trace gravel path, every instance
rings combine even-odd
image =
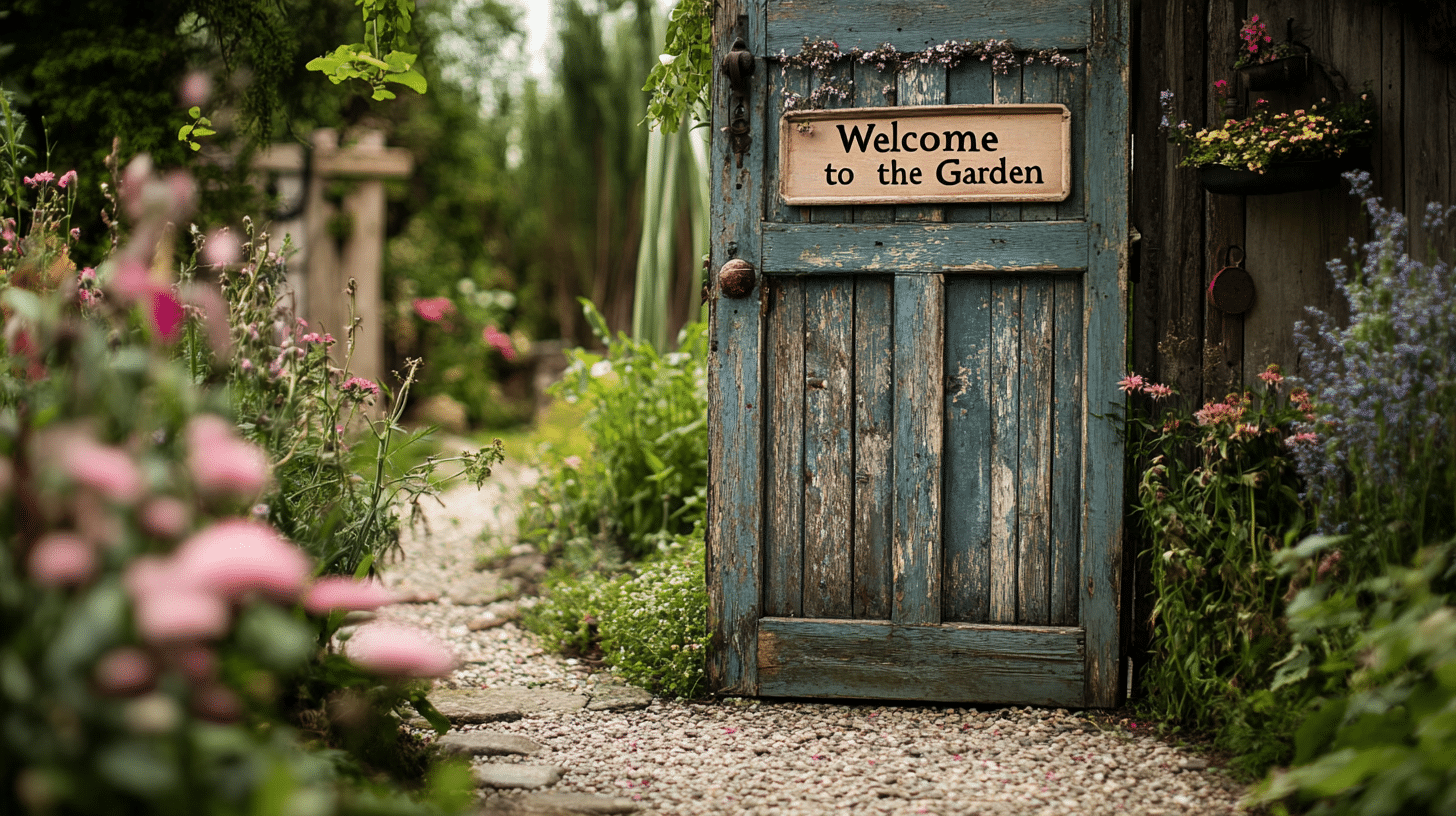
[[[1231,814],[1243,788],[1203,757],[1138,733],[1133,722],[1067,710],[759,701],[733,698],[700,702],[655,699],[644,708],[620,711],[528,710],[517,721],[457,726],[458,731],[525,736],[542,747],[530,756],[505,755],[476,758],[476,765],[492,771],[558,768],[561,776],[549,791],[578,795],[581,810],[545,808],[528,794],[485,787],[486,812],[556,813],[637,811],[656,814],[817,814],[835,812],[902,814]],[[519,491],[536,473],[508,465],[498,469],[483,491],[455,487],[427,512],[428,528],[405,534],[405,558],[388,569],[385,580],[400,593],[418,600],[384,609],[381,616],[417,622],[447,640],[462,658],[461,668],[438,686],[467,689],[529,687],[542,695],[589,691],[608,676],[542,650],[534,637],[512,622],[497,623],[512,614],[509,571],[475,571],[478,556],[509,546]]]

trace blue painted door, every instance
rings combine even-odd
[[[721,693],[1087,706],[1115,705],[1120,691],[1122,447],[1107,413],[1125,359],[1128,0],[972,0],[936,5],[887,0],[718,0],[714,29],[715,59],[722,61],[737,40],[756,57],[753,71],[714,72],[713,268],[745,260],[756,274],[715,279],[712,306],[709,562],[712,685]],[[1072,194],[1061,203],[803,207],[785,206],[778,194],[778,124],[786,94],[806,96],[827,81],[850,90],[837,107],[1059,102],[1072,111]],[[1020,48],[1062,50],[1076,65],[1018,64],[1001,74],[980,60],[951,68],[917,64],[889,70],[843,62],[822,69],[786,68],[763,55],[798,52],[805,37],[871,50],[888,41],[903,53],[952,40],[1010,39]]]

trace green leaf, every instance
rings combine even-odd
[[[177,136],[178,141],[188,141],[190,135],[194,125],[188,124],[182,126],[179,129]]]
[[[411,695],[410,702],[415,711],[421,715],[439,735],[443,735],[449,731],[450,724],[447,718],[433,706],[424,694]]]
[[[1345,697],[1325,703],[1300,726],[1295,735],[1295,764],[1304,764],[1314,759],[1320,752],[1328,747],[1346,710],[1348,701]]]
[[[388,82],[394,82],[402,84],[421,94],[427,93],[427,81],[425,77],[413,69],[400,73],[385,74],[384,79]]]
[[[201,113],[200,106],[192,106],[188,111],[188,116],[195,119],[199,117]]]

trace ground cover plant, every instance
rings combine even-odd
[[[4,185],[6,224],[0,249],[0,303],[4,319],[0,393],[0,809],[7,813],[457,813],[472,799],[465,767],[432,764],[419,741],[400,731],[401,711],[416,710],[444,729],[419,680],[449,672],[454,659],[442,645],[383,623],[361,627],[340,651],[335,636],[346,612],[375,609],[389,597],[368,575],[392,541],[390,514],[401,491],[413,491],[419,474],[387,474],[399,406],[388,402],[380,419],[360,422],[373,453],[362,476],[349,425],[389,391],[327,362],[331,337],[305,328],[278,300],[279,261],[256,242],[230,248],[224,234],[201,241],[201,266],[181,251],[175,232],[195,200],[193,182],[185,173],[156,174],[144,157],[131,161],[109,181],[111,248],[94,267],[77,267],[65,191],[86,180],[72,172],[57,174],[13,143],[21,123],[8,115],[0,144],[14,178]],[[480,479],[497,454],[487,450],[470,458]]]
[[[707,636],[703,530],[707,490],[706,385],[706,333],[704,324],[691,324],[680,333],[678,351],[661,354],[649,343],[611,335],[592,304],[583,303],[587,317],[606,346],[604,355],[575,349],[565,379],[555,387],[556,399],[585,403],[584,431],[592,452],[562,458],[527,497],[521,536],[555,557],[555,566],[546,582],[544,602],[533,609],[526,622],[553,648],[599,657],[633,683],[664,693],[691,697],[703,691],[703,651]]]

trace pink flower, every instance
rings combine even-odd
[[[31,187],[35,187],[41,184],[45,184],[53,181],[57,178],[54,173],[50,171],[40,171],[35,176],[24,178],[24,183]]]
[[[188,680],[194,683],[201,684],[207,683],[216,676],[218,661],[216,656],[212,649],[201,645],[193,645],[184,649],[176,658],[177,665]]]
[[[1161,384],[1149,383],[1144,386],[1144,392],[1156,400],[1160,400],[1169,397],[1173,394],[1173,389],[1169,386]]]
[[[208,236],[202,250],[203,260],[206,265],[222,267],[237,263],[241,256],[241,248],[237,239],[225,228],[213,230]]]
[[[200,719],[219,724],[228,724],[236,722],[242,718],[245,712],[241,702],[233,691],[219,683],[213,683],[194,691],[191,700],[191,709]]]
[[[582,464],[582,460],[579,456],[573,455],[564,458],[563,463],[569,468],[576,470],[580,469]]]
[[[1124,392],[1130,394],[1140,391],[1143,387],[1146,381],[1142,376],[1134,374],[1130,374],[1118,382],[1118,388]]]
[[[179,499],[167,495],[149,500],[140,509],[138,519],[143,529],[148,533],[159,538],[170,539],[176,538],[186,531],[190,515],[187,505]]]
[[[156,669],[151,659],[140,649],[128,646],[113,649],[102,656],[94,669],[93,676],[99,691],[103,694],[111,696],[130,696],[149,690],[156,679]]]
[[[263,522],[241,519],[230,519],[218,522],[188,538],[174,554],[176,575],[183,584],[229,599],[238,599],[255,592],[275,600],[287,602],[297,599],[304,587],[310,569],[307,557],[297,548],[280,537],[275,529]]]
[[[455,313],[455,304],[447,297],[413,299],[412,305],[415,311],[420,317],[430,322],[438,322]]]
[[[304,609],[313,614],[322,614],[331,610],[370,611],[394,602],[394,595],[376,580],[357,581],[341,576],[330,576],[319,579],[309,590],[303,601]]]
[[[493,347],[508,361],[514,360],[517,354],[513,343],[509,336],[502,332],[494,326],[486,326],[482,333],[482,339],[489,345]]]
[[[230,625],[230,613],[227,604],[216,595],[185,586],[172,585],[167,587],[152,587],[141,597],[133,596],[135,603],[135,619],[139,634],[150,644],[167,644],[217,638],[226,634]]]
[[[95,551],[91,545],[77,536],[69,533],[51,533],[40,539],[31,550],[27,563],[30,577],[37,584],[50,587],[64,587],[77,586],[86,582],[95,574],[98,565]]]
[[[130,455],[122,449],[98,443],[83,431],[65,434],[61,439],[60,462],[63,471],[77,483],[93,489],[113,503],[129,506],[141,498],[145,488],[141,472]]]
[[[152,295],[148,313],[153,328],[162,341],[169,343],[179,338],[185,315],[183,307],[169,291],[154,291]]]
[[[381,394],[380,388],[377,384],[365,378],[355,376],[348,379],[339,387],[344,395],[361,402],[371,402]]]
[[[77,173],[73,168],[61,176],[57,183],[60,188],[66,188],[68,184],[77,180]]]
[[[232,423],[214,414],[200,414],[190,419],[184,433],[188,448],[188,466],[199,489],[205,494],[253,497],[266,486],[269,473],[266,453],[260,448],[238,437]]]
[[[1266,370],[1258,374],[1259,379],[1271,387],[1276,389],[1285,380],[1279,372],[1279,367],[1275,364],[1271,364]]]
[[[345,648],[346,655],[362,668],[388,677],[407,678],[424,678],[444,676],[452,671],[456,663],[455,657],[445,646],[418,629],[393,622],[376,622],[360,627],[348,641]]]
[[[1317,434],[1310,432],[1305,432],[1292,435],[1285,440],[1286,446],[1291,447],[1304,444],[1315,444],[1319,441]]]

